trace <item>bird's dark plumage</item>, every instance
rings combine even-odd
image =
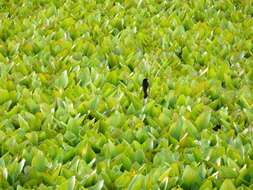
[[[148,97],[148,91],[147,93],[149,85],[148,81],[149,80],[145,78],[143,81],[142,85],[144,94],[144,99]]]

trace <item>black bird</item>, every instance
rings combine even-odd
[[[212,129],[215,131],[219,131],[217,130],[221,129],[221,125],[217,124],[219,125],[217,125]]]
[[[149,85],[148,80],[146,77],[143,81],[142,85],[144,94],[144,98],[145,100],[148,96],[148,92],[147,92]]]

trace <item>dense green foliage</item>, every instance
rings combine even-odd
[[[1,0],[0,5],[0,189],[79,190],[83,189],[94,190],[156,190],[160,189],[209,190],[215,189],[226,190],[253,190],[253,16],[253,0],[75,0]],[[150,85],[148,102],[144,105],[141,87],[143,78],[148,78]]]

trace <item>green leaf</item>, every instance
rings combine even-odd
[[[19,163],[15,161],[8,166],[8,173],[10,174],[8,174],[10,178],[12,183],[14,183],[17,179],[18,175],[22,172],[23,169],[25,164],[25,160],[23,158],[23,161],[22,159],[20,163]]]
[[[101,180],[98,182],[93,186],[88,188],[88,190],[101,190],[104,186],[104,180]]]
[[[84,67],[84,71],[83,69],[78,76],[78,78],[80,81],[81,86],[85,86],[89,84],[91,81],[90,71],[88,67],[86,67],[85,69]]]
[[[218,146],[211,148],[209,151],[208,156],[211,161],[214,161],[221,157],[225,154],[225,148],[222,146]]]
[[[184,118],[180,117],[177,122],[172,124],[169,130],[170,135],[176,139],[179,140],[182,134],[183,130],[183,119]]]
[[[2,89],[0,89],[0,104],[2,104],[7,101],[9,100],[10,96],[8,90]]]
[[[206,180],[201,186],[199,190],[212,190],[213,188],[212,181],[210,180]]]
[[[209,111],[204,111],[206,112],[201,113],[197,118],[195,122],[197,127],[200,129],[202,129],[202,130],[208,127],[210,123],[211,116],[211,112]]]
[[[47,168],[48,162],[46,158],[42,152],[40,151],[39,151],[33,156],[32,163],[32,167],[36,169],[36,170],[40,172],[44,172]]]
[[[29,131],[30,128],[28,123],[19,113],[18,118],[18,120],[20,127],[26,131]]]
[[[128,155],[126,155],[122,153],[122,154],[119,155],[114,158],[115,161],[114,162],[118,165],[122,165],[122,170],[128,170],[128,172],[131,168],[132,163],[131,160],[126,156]]]
[[[144,176],[140,175],[136,175],[131,181],[128,187],[128,190],[139,190],[143,188],[144,182]]]
[[[187,165],[183,172],[182,179],[182,181],[184,186],[187,187],[195,186],[195,185],[200,183],[200,176],[197,168],[194,168],[188,165]]]
[[[126,188],[129,184],[131,182],[131,178],[129,173],[123,173],[122,175],[115,180],[115,186],[118,188]]]
[[[137,150],[134,154],[134,160],[138,162],[139,164],[143,164],[145,160],[145,156],[144,152],[140,149],[141,150]]]
[[[0,132],[0,143],[1,145],[4,141],[6,137],[6,135],[1,129]]]
[[[225,179],[220,188],[220,190],[236,190],[236,188],[233,183],[233,181],[229,179]]]
[[[220,175],[220,177],[225,178],[236,178],[238,175],[238,173],[235,168],[232,168],[228,166],[222,166],[219,171]]]
[[[76,184],[76,180],[75,176],[72,176],[72,177],[64,182],[59,186],[55,189],[59,190],[74,190]]]
[[[67,71],[66,70],[62,72],[60,76],[56,79],[55,84],[56,87],[61,89],[65,89],[67,86],[69,82],[68,75]]]
[[[32,133],[27,133],[26,136],[28,140],[29,140],[31,144],[37,145],[38,143],[38,136],[36,132],[30,132]]]

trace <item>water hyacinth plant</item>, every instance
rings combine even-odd
[[[0,3],[0,189],[17,190],[37,189],[42,190],[146,190],[205,190],[209,189],[232,190],[253,190],[253,58],[253,0],[191,0],[187,1],[173,0],[167,1],[155,0],[3,0]]]

